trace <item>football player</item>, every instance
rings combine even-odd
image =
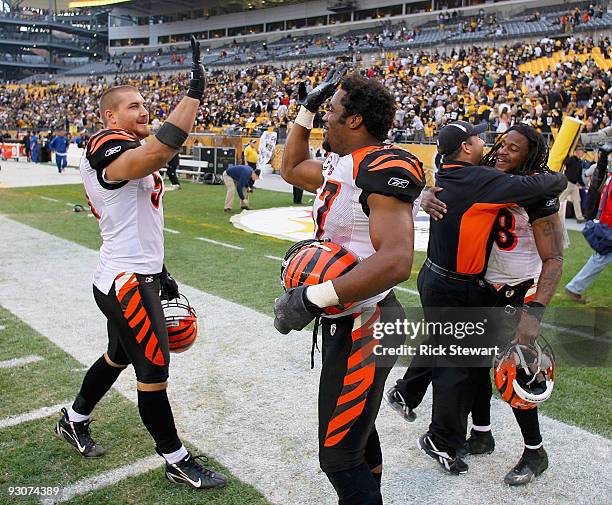
[[[540,333],[540,322],[545,308],[553,297],[561,278],[563,261],[563,229],[558,215],[559,199],[547,199],[526,207],[516,206],[501,209],[497,216],[497,224],[493,231],[493,243],[485,275],[485,279],[498,295],[498,306],[512,305],[522,309],[515,335],[516,343],[528,345],[536,341]],[[482,161],[482,165],[493,166],[505,172],[520,175],[528,175],[547,171],[548,150],[543,136],[529,125],[519,123],[508,130],[496,143]],[[522,432],[525,448],[520,460],[504,479],[508,485],[524,485],[548,468],[548,460],[540,432],[536,407],[523,409],[513,407],[513,412]],[[472,410],[472,429],[466,448],[469,454],[491,453],[494,449],[494,440],[491,433],[490,410],[491,384],[489,379],[477,389]],[[408,420],[413,420],[415,416],[412,410],[421,402],[430,380],[427,370],[410,367],[404,378],[386,393],[386,400]],[[420,205],[435,219],[443,219],[447,205],[433,196],[441,188],[433,188],[433,192],[426,192]]]
[[[424,186],[423,167],[419,160],[406,150],[384,143],[394,118],[394,99],[380,82],[353,74],[343,79],[344,69],[329,69],[324,81],[309,93],[300,85],[300,110],[285,144],[281,172],[283,178],[291,184],[316,194],[313,212],[316,239],[329,239],[363,259],[357,266],[344,275],[320,284],[289,289],[275,304],[275,327],[282,333],[302,329],[327,307],[357,302],[334,318],[322,317],[323,359],[319,391],[319,463],[335,489],[341,505],[366,505],[383,504],[380,489],[382,470],[382,454],[375,422],[382,398],[385,380],[394,362],[394,358],[382,364],[373,353],[375,342],[372,329],[376,323],[403,319],[405,315],[392,290],[393,286],[409,278],[413,257],[413,203]],[[309,139],[315,114],[331,95],[324,119],[324,149],[330,153],[324,162],[309,159]],[[393,345],[403,337],[389,333],[387,342]]]
[[[225,477],[204,468],[184,446],[178,436],[166,389],[169,372],[169,354],[168,335],[160,298],[173,299],[179,296],[178,287],[164,267],[163,204],[164,185],[158,171],[176,154],[192,129],[205,88],[205,73],[200,61],[199,43],[192,36],[193,59],[191,77],[186,95],[170,114],[155,136],[142,146],[140,141],[149,136],[149,115],[144,99],[136,88],[129,86],[113,87],[104,92],[100,100],[100,116],[105,127],[90,138],[81,161],[80,170],[92,212],[98,218],[102,240],[99,262],[93,277],[93,290],[96,303],[107,319],[108,335],[108,349],[88,370],[76,399],[69,409],[62,409],[63,414],[56,426],[56,433],[70,444],[84,457],[93,458],[102,456],[105,450],[91,438],[89,428],[91,412],[128,365],[133,365],[137,381],[138,408],[143,423],[155,442],[157,452],[166,460],[166,477],[172,482],[185,484],[194,488],[213,488],[225,485]]]

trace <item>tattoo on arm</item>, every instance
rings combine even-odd
[[[539,279],[536,293],[535,300],[547,306],[555,293],[561,278],[563,261],[563,229],[558,214],[555,214],[536,220],[532,225],[535,240],[538,251],[543,263],[542,270]]]

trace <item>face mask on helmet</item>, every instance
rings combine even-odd
[[[337,278],[353,269],[360,261],[356,255],[339,245],[327,240],[306,240],[294,244],[285,255],[281,267],[280,277],[282,285],[285,290],[305,285],[316,285]],[[345,303],[336,306],[324,308],[324,313],[328,315],[336,315],[350,308],[355,303]]]
[[[512,346],[501,355],[496,358],[494,373],[495,383],[501,397],[513,407],[520,409],[529,409],[535,407],[549,398],[553,392],[554,382],[555,360],[551,347],[546,343],[543,348],[536,342],[532,345],[523,345],[517,344]]]
[[[168,333],[169,347],[170,352],[179,353],[186,351],[193,345],[197,337],[198,329],[197,314],[185,296],[181,294],[178,298],[170,301],[166,300],[162,300],[162,307],[164,311],[166,325]]]

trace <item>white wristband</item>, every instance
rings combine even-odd
[[[330,280],[320,284],[309,286],[306,291],[306,296],[309,301],[321,308],[323,308],[338,305],[340,302],[332,281]]]
[[[297,124],[307,129],[311,130],[313,127],[315,113],[311,112],[303,106],[301,106],[297,116],[295,120],[295,124]]]

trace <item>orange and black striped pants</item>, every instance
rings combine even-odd
[[[122,365],[133,364],[138,382],[151,384],[163,382],[168,379],[169,357],[168,338],[164,315],[159,295],[160,289],[160,274],[147,275],[125,272],[118,275],[109,293],[105,294],[95,286],[93,288],[95,301],[107,319],[108,337],[108,356],[115,363]]]
[[[405,335],[387,334],[381,340],[374,338],[374,325],[406,318],[404,311],[392,292],[375,306],[358,313],[332,319],[322,318],[322,355],[323,361],[319,387],[319,458],[321,469],[327,473],[349,470],[365,462],[373,469],[382,463],[382,455],[375,425],[384,391],[385,381],[398,356],[378,357],[374,351],[375,346],[396,347],[403,343]]]

